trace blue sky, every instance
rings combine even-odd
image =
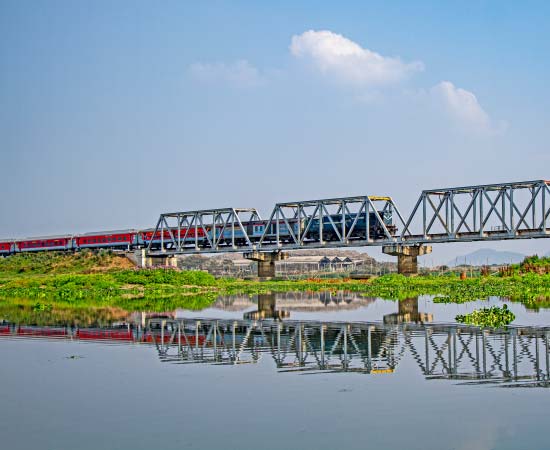
[[[15,1],[0,2],[0,146],[2,157],[0,236],[5,237],[153,226],[160,212],[229,206],[256,207],[267,216],[274,202],[360,194],[391,195],[407,213],[423,188],[547,178],[550,165],[550,91],[546,85],[550,75],[550,6],[545,2],[474,1],[470,2],[263,2]],[[496,243],[494,248],[547,253],[550,242]],[[434,258],[447,259],[480,246],[438,246]]]

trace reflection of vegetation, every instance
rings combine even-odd
[[[0,301],[0,320],[31,325],[54,325],[105,326],[113,323],[127,320],[132,312],[146,311],[151,312],[164,312],[182,308],[190,310],[198,310],[203,309],[211,305],[216,296],[208,295],[196,296],[174,297],[166,299],[98,299],[83,300],[75,303],[57,300],[47,304],[26,299],[14,298],[8,300]]]
[[[528,274],[509,278],[491,277],[480,277],[461,280],[455,276],[438,276],[406,277],[399,275],[387,275],[366,281],[360,280],[314,280],[285,282],[279,281],[259,283],[243,282],[236,281],[225,285],[224,290],[229,293],[255,293],[305,290],[309,291],[332,290],[341,290],[361,292],[366,296],[390,299],[401,299],[429,294],[438,296],[435,302],[448,303],[458,303],[483,299],[494,296],[505,297],[521,301],[528,301],[543,296],[550,296],[550,276],[544,276]]]
[[[533,267],[547,267],[549,258],[528,258],[522,263],[527,273],[510,276],[484,276],[462,280],[455,276],[422,276],[409,278],[399,275],[388,275],[368,280],[332,279],[311,279],[295,281],[279,281],[259,282],[228,279],[216,279],[207,273],[199,271],[181,271],[161,269],[151,270],[127,270],[127,261],[106,251],[95,254],[88,252],[67,255],[53,252],[17,255],[0,260],[0,299],[31,299],[36,311],[44,311],[52,304],[55,311],[59,306],[116,307],[129,311],[170,309],[172,305],[188,305],[192,308],[204,307],[218,295],[295,291],[331,291],[342,290],[360,292],[367,296],[391,299],[401,299],[426,294],[437,295],[436,302],[447,303],[458,303],[496,296],[509,298],[523,303],[530,308],[546,307],[550,298],[550,274],[534,273]]]
[[[515,315],[507,308],[507,305],[503,305],[501,308],[497,306],[477,310],[465,315],[457,315],[455,319],[458,322],[476,326],[497,328],[505,326],[511,323],[515,319]]]

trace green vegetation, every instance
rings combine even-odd
[[[17,305],[21,310],[44,314],[55,313],[62,309],[79,308],[119,308],[126,311],[164,311],[179,308],[205,308],[219,295],[268,293],[266,292],[340,290],[360,292],[365,296],[389,299],[400,299],[423,295],[434,295],[437,303],[460,303],[497,296],[521,302],[531,309],[550,307],[550,273],[531,270],[532,267],[548,267],[548,258],[528,258],[523,264],[523,272],[508,276],[482,276],[465,279],[450,275],[444,276],[429,275],[409,278],[399,275],[387,275],[368,280],[332,279],[309,279],[293,281],[275,281],[263,282],[228,279],[217,279],[203,271],[179,271],[170,269],[138,270],[131,268],[131,263],[123,257],[107,252],[97,253],[85,252],[69,255],[54,252],[18,255],[0,260],[0,308],[8,304]]]
[[[129,260],[122,256],[116,255],[109,251],[100,251],[96,253],[86,250],[73,254],[69,254],[62,252],[50,252],[22,253],[5,258],[0,258],[0,282],[16,277],[28,275],[58,274],[77,273],[93,273],[133,268],[133,264]]]
[[[540,257],[536,255],[534,256],[526,257],[523,262],[519,266],[519,271],[522,273],[527,273],[550,274],[550,257]]]
[[[506,304],[501,307],[496,306],[477,310],[465,315],[457,315],[454,319],[458,322],[476,326],[499,328],[510,324],[515,319],[515,315],[508,309]]]

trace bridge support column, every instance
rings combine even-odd
[[[423,245],[415,246],[411,246],[396,244],[395,245],[383,246],[381,251],[386,254],[398,257],[398,273],[408,276],[418,274],[418,266],[417,259],[418,257],[432,252],[432,247]]]
[[[243,254],[244,258],[254,261],[258,262],[258,277],[263,280],[268,280],[275,277],[275,265],[276,261],[284,260],[288,258],[288,253],[280,251],[270,252],[269,253],[265,252],[252,251]]]
[[[145,258],[145,267],[151,268],[154,267],[170,267],[177,268],[177,257],[172,255],[170,256],[149,256]]]

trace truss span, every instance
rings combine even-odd
[[[399,236],[402,243],[413,244],[436,243],[536,238],[545,238],[550,236],[550,181],[537,180],[533,181],[447,188],[423,191]]]
[[[423,244],[537,238],[550,237],[550,181],[537,180],[530,181],[423,190],[410,214],[406,219],[390,196],[359,196],[277,203],[266,221],[254,208],[228,208],[160,214],[152,237],[147,244],[147,252],[152,255],[261,251],[268,252],[308,248],[348,247],[398,245],[418,246]]]

